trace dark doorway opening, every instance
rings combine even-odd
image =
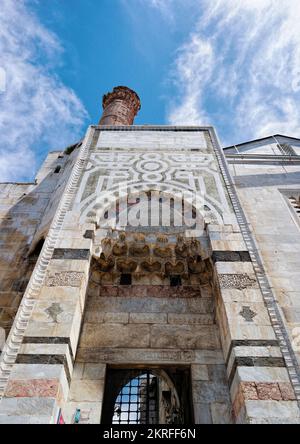
[[[122,273],[120,277],[120,285],[131,285],[132,283],[132,275],[130,274]]]
[[[105,424],[177,424],[192,423],[191,393],[190,372],[189,368],[162,368],[152,367],[154,368],[122,369],[118,369],[112,368],[107,371],[101,423]]]

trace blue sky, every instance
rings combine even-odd
[[[31,180],[47,151],[63,148],[81,137],[90,123],[96,123],[101,115],[101,95],[119,84],[130,86],[140,95],[143,104],[135,124],[214,124],[224,146],[279,132],[299,137],[300,109],[300,5],[298,0],[1,0],[0,24],[0,181],[14,181]]]

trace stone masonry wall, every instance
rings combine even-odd
[[[31,184],[20,184],[6,183],[0,184],[0,309],[0,327],[4,328],[8,334],[39,254],[42,241],[46,236],[63,190],[73,164],[73,156],[68,156],[61,152],[54,152],[49,154],[38,173],[36,181]]]
[[[115,130],[91,127],[80,150],[34,272],[25,293],[18,317],[0,361],[0,388],[4,394],[0,406],[0,422],[35,422],[56,423],[59,409],[67,407],[65,415],[71,422],[73,409],[80,402],[86,402],[85,422],[99,421],[105,365],[148,364],[181,364],[191,366],[193,378],[193,403],[196,422],[218,422],[223,411],[228,409],[228,385],[235,423],[254,423],[299,422],[300,417],[288,365],[289,356],[284,348],[277,330],[273,312],[263,295],[260,270],[250,249],[233,191],[230,187],[225,165],[212,129],[123,127]],[[195,187],[196,192],[207,190],[208,204],[204,211],[205,227],[213,268],[212,293],[201,293],[195,297],[172,296],[168,290],[155,293],[154,288],[137,288],[133,297],[134,284],[127,295],[125,287],[121,290],[89,285],[92,255],[96,254],[94,237],[102,227],[97,227],[99,215],[105,206],[102,193],[128,178],[149,187],[156,181],[158,189],[169,181],[174,185]],[[214,299],[216,318],[212,322],[211,299]]]

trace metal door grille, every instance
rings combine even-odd
[[[112,422],[114,424],[158,424],[157,391],[157,386],[158,382],[157,377],[150,373],[150,371],[145,371],[144,373],[132,379],[122,388],[117,397],[114,409],[114,414]]]

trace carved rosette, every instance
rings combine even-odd
[[[140,100],[137,94],[132,90],[124,86],[119,86],[114,88],[112,92],[110,92],[103,96],[103,102],[102,100],[103,110],[103,114],[99,122],[99,125],[132,125],[135,117],[141,107]]]

